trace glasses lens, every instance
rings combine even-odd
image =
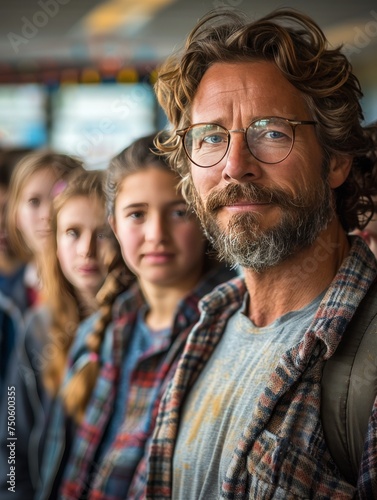
[[[189,129],[185,136],[184,144],[186,152],[191,161],[197,165],[203,167],[210,167],[220,162],[225,155],[227,151],[229,139],[229,133],[223,127],[213,124],[198,124]]]
[[[289,154],[293,147],[294,135],[293,129],[289,123],[281,119],[275,118],[266,118],[254,122],[247,128],[247,141],[249,149],[255,158],[264,163],[278,163],[284,160]]]

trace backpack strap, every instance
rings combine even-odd
[[[339,345],[334,354],[325,364],[323,372],[321,388],[321,419],[327,445],[333,458],[339,469],[349,482],[356,484],[369,420],[374,402],[377,394],[377,282],[374,283],[359,306],[348,326]]]

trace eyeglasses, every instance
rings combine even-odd
[[[207,168],[218,164],[227,154],[230,143],[230,132],[243,132],[249,151],[258,161],[268,164],[275,164],[281,162],[287,158],[293,149],[295,138],[295,130],[298,125],[316,125],[316,121],[300,121],[277,117],[266,117],[254,120],[247,128],[229,130],[220,125],[213,123],[201,123],[192,125],[184,129],[177,130],[176,135],[180,135],[185,153],[191,162],[200,167]]]

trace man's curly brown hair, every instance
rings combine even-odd
[[[185,155],[175,131],[190,125],[191,106],[199,84],[206,70],[216,62],[244,62],[252,60],[270,61],[278,67],[288,81],[302,93],[317,124],[316,128],[317,136],[327,159],[334,155],[350,155],[354,158],[351,171],[345,183],[335,190],[337,212],[344,228],[348,231],[364,226],[363,214],[372,211],[372,196],[377,193],[376,172],[376,143],[370,130],[364,129],[362,125],[363,117],[360,101],[362,94],[359,83],[348,60],[341,52],[341,47],[330,48],[323,32],[311,18],[292,9],[279,9],[256,21],[248,21],[245,15],[234,10],[226,11],[220,9],[211,12],[201,19],[189,35],[182,52],[169,57],[160,69],[155,88],[159,102],[173,127],[167,140],[158,140],[157,145],[168,157],[171,164],[181,175],[183,191],[188,200],[192,201],[192,184],[190,172],[190,164]]]

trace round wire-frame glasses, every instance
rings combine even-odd
[[[216,165],[225,157],[229,149],[232,132],[243,133],[249,152],[259,161],[266,164],[276,164],[285,160],[292,151],[295,140],[295,130],[298,125],[315,125],[317,121],[299,120],[293,120],[276,116],[259,118],[252,121],[248,127],[239,129],[229,130],[217,123],[202,123],[194,124],[184,129],[177,130],[176,133],[181,139],[184,150],[190,161],[199,167],[208,168]]]

